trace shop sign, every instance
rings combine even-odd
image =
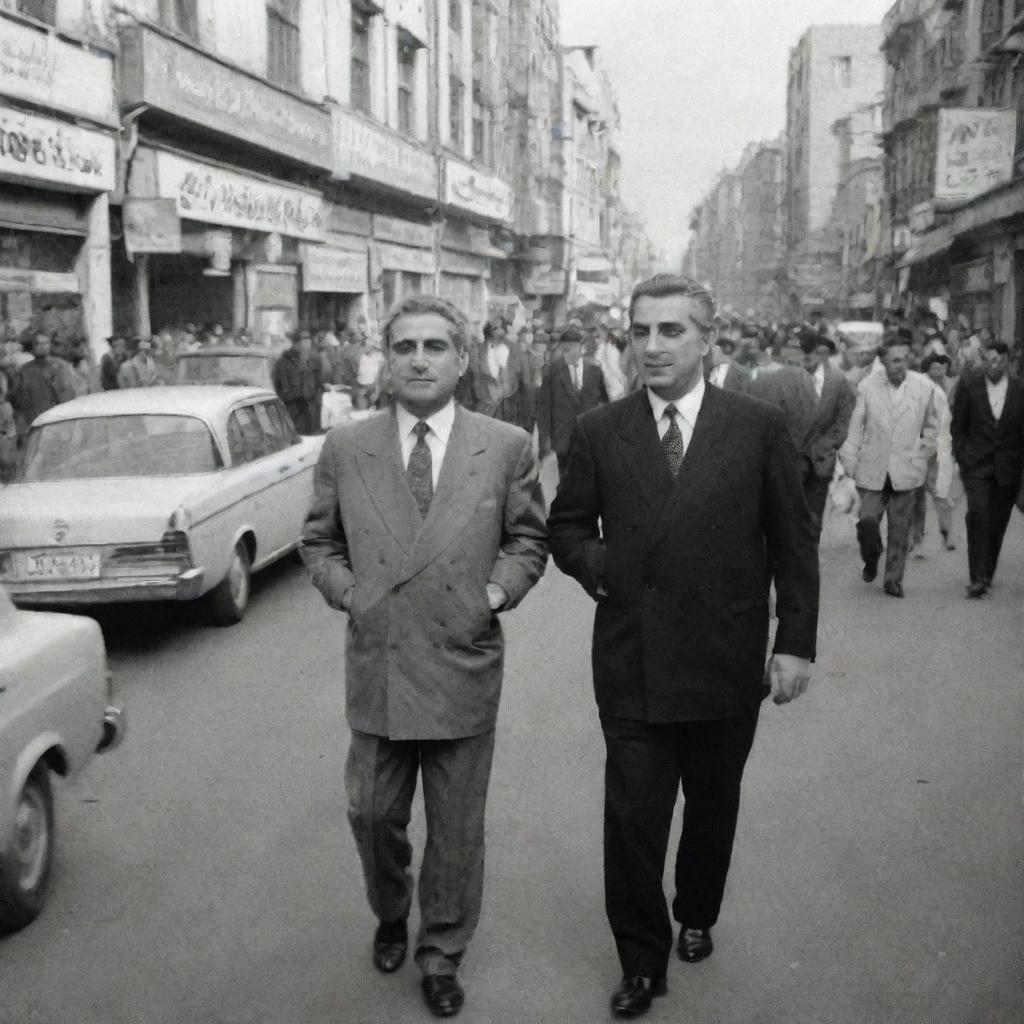
[[[434,230],[430,225],[425,225],[390,217],[375,214],[373,218],[373,235],[380,240],[420,248],[429,249],[433,248]]]
[[[119,123],[115,102],[113,82],[113,60],[61,39],[55,33],[7,19],[0,12],[0,94],[113,126]]]
[[[939,110],[935,200],[950,202],[964,202],[1012,179],[1016,131],[1016,112],[1014,108],[998,109],[987,108],[967,109],[954,108]]]
[[[326,218],[325,203],[320,195],[292,186],[265,181],[158,150],[155,154],[158,193],[163,197],[174,199],[179,217],[225,226],[242,228],[321,242],[326,236]]]
[[[45,293],[57,294],[64,293],[78,294],[80,290],[78,278],[75,273],[67,273],[29,270],[14,268],[0,267],[0,292],[21,291],[38,294]]]
[[[331,114],[326,110],[228,66],[188,46],[145,27],[135,27],[122,32],[122,102],[131,106],[143,103],[197,125],[208,128],[317,167],[332,167]]]
[[[540,272],[524,279],[523,284],[524,290],[527,294],[538,295],[563,295],[566,287],[566,275],[564,270],[550,270],[545,272]]]
[[[486,259],[449,251],[441,251],[441,268],[444,272],[463,276],[484,277],[489,276],[489,265]]]
[[[122,208],[122,223],[126,250],[130,253],[180,253],[182,249],[181,221],[178,215],[176,203],[171,199],[125,197]]]
[[[443,202],[452,207],[463,210],[471,214],[497,221],[512,221],[513,193],[511,187],[499,178],[482,172],[462,162],[446,157],[445,164]]]
[[[0,105],[0,176],[16,177],[77,190],[93,192],[112,191],[115,185],[116,156],[114,138],[107,134],[6,107]]]
[[[379,243],[377,247],[381,268],[398,270],[427,275],[433,275],[435,267],[433,250],[414,248],[388,243]]]
[[[958,265],[951,268],[951,281],[952,291],[957,294],[985,293],[991,291],[992,285],[992,261],[986,258],[966,264]]]
[[[412,195],[436,201],[437,193],[437,167],[435,159],[429,152],[340,108],[336,108],[334,113],[336,154],[335,169],[343,175],[360,177]]]
[[[354,209],[336,204],[330,204],[329,225],[332,232],[342,234],[349,234],[363,236],[370,236],[372,232],[372,218],[370,212]]]
[[[326,245],[302,244],[299,251],[302,266],[303,292],[362,293],[368,291],[368,277],[367,254],[351,252]]]
[[[473,253],[480,256],[498,258],[505,258],[506,254],[491,243],[490,233],[487,228],[469,224],[450,221],[445,224],[441,245],[445,248]]]

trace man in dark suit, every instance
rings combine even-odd
[[[722,338],[711,348],[710,359],[711,364],[706,375],[709,383],[726,390],[747,392],[750,388],[752,378],[749,370],[735,362],[735,347],[731,339]]]
[[[539,447],[541,458],[553,450],[556,454],[560,477],[564,476],[571,437],[576,418],[583,413],[607,403],[608,396],[601,366],[584,361],[582,357],[584,337],[578,328],[569,325],[556,336],[557,350],[551,363],[544,369],[539,393],[537,419],[539,431]]]
[[[579,418],[566,469],[549,517],[552,551],[558,568],[575,578],[597,603],[592,652],[594,687],[606,744],[604,860],[606,907],[624,975],[611,1003],[616,1016],[636,1016],[649,1010],[653,997],[663,993],[673,934],[661,884],[671,821],[680,783],[685,801],[683,831],[675,862],[674,918],[681,924],[677,952],[690,963],[709,956],[732,850],[744,764],[751,748],[762,700],[774,686],[779,704],[804,692],[815,651],[818,599],[818,564],[814,529],[802,490],[794,447],[779,409],[736,393],[705,385],[701,361],[713,339],[714,304],[704,287],[684,276],[660,275],[636,286],[630,303],[631,338],[646,388]],[[767,667],[769,558],[776,578],[778,627],[772,659]]]
[[[547,548],[542,495],[530,437],[521,429],[458,407],[452,397],[466,365],[466,318],[447,300],[425,295],[403,299],[389,315],[383,334],[396,406],[359,422],[335,427],[326,438],[314,479],[314,497],[304,528],[303,553],[312,581],[331,607],[348,614],[345,667],[347,717],[352,733],[345,775],[350,820],[365,874],[370,905],[379,922],[374,939],[374,965],[386,974],[397,970],[406,955],[413,884],[408,868],[413,854],[406,834],[418,773],[422,777],[427,834],[418,887],[421,916],[415,956],[428,1009],[439,1017],[457,1014],[465,999],[456,972],[480,915],[484,859],[484,813],[502,678],[504,645],[498,613],[514,608],[543,573]]]
[[[829,358],[836,353],[836,345],[825,335],[805,333],[800,337],[804,368],[812,378],[817,402],[813,422],[808,440],[808,451],[804,458],[803,475],[804,492],[820,539],[824,513],[830,483],[834,474],[839,450],[846,439],[856,401],[854,393],[844,375],[830,364]]]
[[[952,411],[951,426],[953,453],[959,467],[967,498],[968,511],[966,517],[970,582],[967,593],[970,598],[981,598],[988,590],[995,572],[1003,540],[1021,480],[1024,463],[1024,384],[1008,375],[1008,348],[1003,342],[991,341],[985,347],[983,372],[965,373],[956,389]]]

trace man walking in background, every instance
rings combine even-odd
[[[385,974],[396,971],[406,956],[413,881],[408,869],[413,854],[406,834],[418,775],[422,777],[427,834],[418,887],[421,916],[415,951],[427,1008],[439,1017],[457,1014],[465,997],[456,972],[479,919],[483,887],[485,807],[503,670],[504,644],[498,614],[514,608],[542,575],[547,553],[543,500],[530,436],[520,429],[464,410],[452,400],[467,363],[465,317],[448,301],[432,296],[411,296],[394,307],[383,331],[395,407],[359,422],[334,428],[327,436],[315,476],[313,501],[304,529],[303,554],[313,582],[330,606],[348,614],[345,666],[347,718],[352,731],[345,778],[351,824],[364,869],[370,906],[378,920],[373,946],[373,964]]]
[[[970,598],[981,598],[989,589],[996,569],[1005,533],[1019,488],[1024,467],[1024,384],[1008,375],[1008,347],[1002,342],[989,340],[982,351],[983,372],[964,375],[957,387],[953,403],[951,425],[953,449],[967,496],[967,530],[970,582],[967,593]]]
[[[937,449],[939,415],[932,384],[923,375],[907,371],[910,347],[903,335],[891,335],[882,346],[883,374],[869,373],[860,383],[847,438],[839,453],[846,473],[853,478],[862,499],[857,534],[864,566],[861,576],[865,582],[875,581],[883,549],[886,555],[883,589],[888,596],[904,597],[903,579],[909,546],[917,489],[925,485],[930,459]],[[887,515],[887,544],[882,544],[880,522],[883,514]]]
[[[635,1017],[648,1011],[654,997],[664,994],[673,935],[662,883],[669,832],[680,784],[685,800],[682,836],[675,860],[673,915],[679,924],[678,955],[691,964],[710,955],[733,846],[744,766],[752,744],[762,701],[773,685],[780,704],[804,692],[815,651],[818,599],[818,562],[813,525],[803,496],[796,454],[781,412],[744,396],[705,385],[703,360],[714,337],[712,298],[702,286],[685,276],[659,275],[636,286],[630,307],[631,337],[645,388],[578,419],[561,483],[549,517],[552,552],[559,569],[576,579],[597,603],[592,650],[594,685],[606,746],[604,854],[606,908],[624,976],[610,1003],[615,1016]],[[770,573],[774,572],[779,624],[771,663],[765,671]]]

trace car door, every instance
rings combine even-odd
[[[299,436],[281,402],[275,398],[260,403],[257,410],[277,451],[279,460],[278,471],[281,492],[278,505],[284,545],[295,545],[300,538],[312,491],[312,473],[316,462],[317,446]]]
[[[238,491],[241,501],[237,508],[240,521],[247,520],[256,532],[256,564],[261,565],[283,545],[284,529],[280,521],[280,491],[279,482],[283,474],[272,441],[265,432],[256,409],[257,403],[248,403],[237,407],[229,415],[227,436],[232,472],[239,485]]]

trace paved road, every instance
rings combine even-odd
[[[1024,519],[1014,516],[1001,583],[984,602],[961,598],[965,556],[932,550],[911,565],[902,603],[860,582],[848,519],[830,523],[825,542],[821,654],[811,692],[787,709],[767,705],[747,774],[736,856],[713,958],[697,966],[672,963],[669,993],[648,1019],[723,1024],[1019,1024],[1024,1018],[1024,915],[1021,724],[1024,719]],[[345,819],[341,781],[347,738],[342,712],[341,622],[308,586],[299,567],[287,563],[263,575],[248,619],[233,630],[214,630],[188,609],[157,609],[106,618],[111,661],[132,722],[126,745],[59,792],[60,850],[52,902],[34,927],[0,944],[0,1021],[7,1024],[364,1024],[425,1021],[414,967],[386,979],[368,967],[370,920]],[[587,669],[591,609],[582,593],[552,568],[529,600],[506,621],[510,652],[489,810],[489,851],[483,922],[464,966],[467,1024],[603,1021],[618,969],[602,910],[600,858],[602,749]]]

